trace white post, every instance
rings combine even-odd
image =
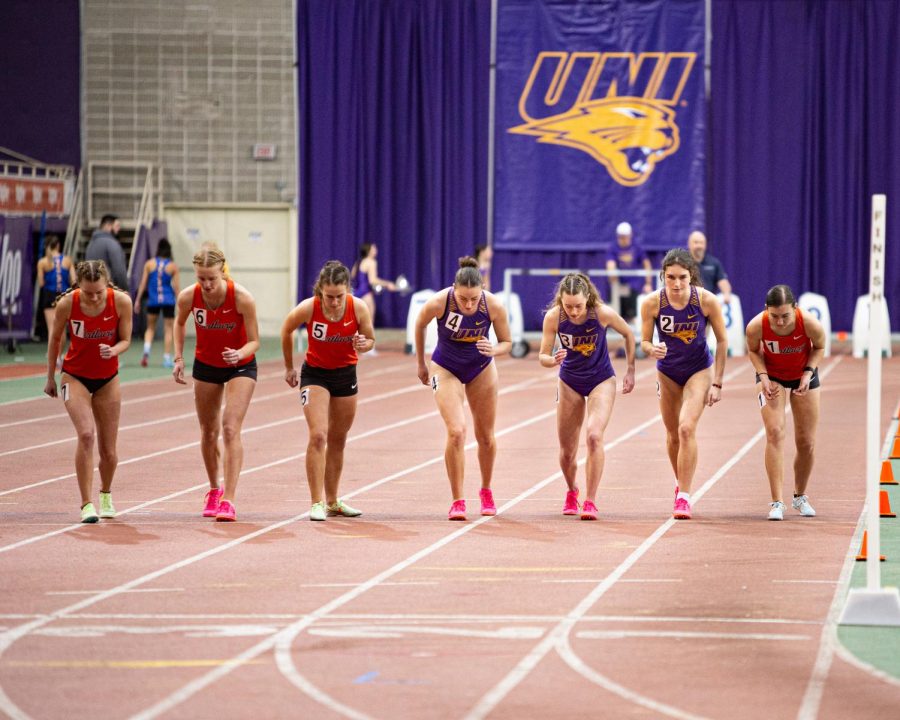
[[[867,549],[867,584],[865,589],[852,589],[840,620],[840,624],[900,626],[900,594],[896,588],[881,589],[880,560],[880,523],[879,500],[880,468],[879,456],[881,373],[883,334],[882,304],[884,295],[884,276],[886,195],[874,195],[872,208],[869,304],[868,373],[866,459],[866,491],[868,544]]]

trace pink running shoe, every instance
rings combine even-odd
[[[466,520],[466,508],[465,499],[455,500],[451,506],[448,515],[448,519],[462,521]]]
[[[581,510],[581,520],[598,520],[598,510],[595,504],[590,500],[585,500]]]
[[[675,500],[673,513],[673,517],[676,519],[690,520],[692,515],[690,503],[683,498]]]
[[[579,491],[577,487],[573,490],[570,490],[566,493],[563,511],[563,515],[577,515],[579,511],[578,495]]]
[[[232,522],[236,520],[236,512],[232,503],[228,501],[224,500],[220,501],[216,515],[216,522]]]
[[[481,504],[481,516],[493,516],[497,514],[497,510],[494,501],[491,489],[489,488],[482,488],[479,493]]]
[[[205,497],[205,506],[202,515],[205,517],[216,517],[219,505],[223,492],[223,488],[215,488],[208,491]]]

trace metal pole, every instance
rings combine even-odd
[[[496,115],[495,111],[496,93],[496,60],[498,0],[491,0],[491,30],[489,76],[489,115],[487,173],[487,204],[486,245],[493,246],[494,220],[495,142],[495,133]]]

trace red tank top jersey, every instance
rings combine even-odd
[[[70,345],[64,360],[64,371],[75,376],[91,379],[103,379],[113,377],[118,372],[118,357],[106,359],[100,357],[99,344],[114,345],[119,341],[118,333],[119,317],[115,307],[114,289],[108,287],[106,303],[101,313],[94,317],[86,315],[81,308],[79,288],[72,292],[72,308],[69,320]]]
[[[234,281],[228,279],[224,303],[215,309],[209,309],[203,299],[200,285],[196,283],[193,297],[192,310],[197,333],[197,340],[195,358],[205,364],[217,367],[233,367],[223,360],[222,353],[226,348],[239,349],[247,343],[247,336],[243,316],[237,311],[235,296]],[[255,358],[252,354],[237,364],[238,367],[248,364]]]
[[[324,314],[319,297],[315,297],[312,318],[307,325],[308,347],[306,361],[310,366],[326,369],[335,369],[358,364],[358,356],[353,343],[353,337],[358,331],[359,327],[352,296],[347,295],[346,306],[343,317],[337,321],[331,321]]]
[[[795,326],[792,332],[785,336],[777,335],[771,327],[768,314],[764,312],[762,316],[762,342],[763,356],[767,371],[771,376],[784,380],[797,380],[802,376],[804,367],[807,366],[812,344],[806,332],[800,308],[795,308]]]

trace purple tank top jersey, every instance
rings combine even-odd
[[[615,374],[613,370],[607,347],[606,328],[598,321],[596,308],[589,308],[586,321],[582,324],[577,324],[571,321],[561,308],[560,312],[558,330],[561,345],[568,352],[560,367],[560,378],[575,389],[579,389],[588,384],[592,385],[607,379]]]
[[[655,322],[656,328],[660,338],[667,346],[667,353],[665,357],[657,361],[657,369],[674,379],[686,377],[712,365],[712,356],[706,341],[707,318],[702,312],[699,293],[696,286],[691,286],[691,292],[688,304],[681,310],[676,309],[669,303],[664,287],[659,290],[659,313]]]
[[[482,355],[476,347],[477,341],[483,337],[487,337],[491,324],[484,292],[482,292],[476,311],[470,316],[463,315],[457,305],[452,286],[448,292],[446,308],[443,314],[438,320],[438,341],[432,356],[433,361],[453,374],[465,384],[475,377],[491,362],[492,358]]]
[[[357,297],[363,298],[367,294],[373,291],[373,289],[370,283],[367,273],[363,272],[358,266],[355,281],[356,286],[353,294]]]

